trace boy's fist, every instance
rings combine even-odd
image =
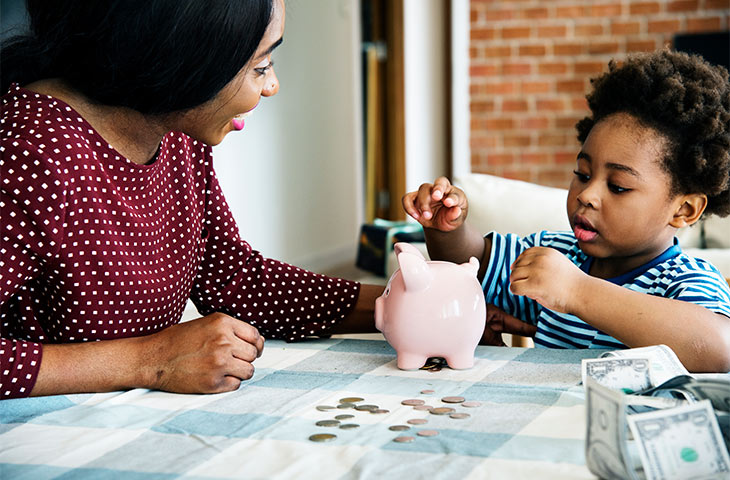
[[[416,192],[410,192],[404,195],[402,202],[405,211],[425,228],[431,228],[445,232],[453,231],[463,224],[467,216],[468,202],[466,196],[462,190],[452,185],[446,177],[438,177],[433,184],[423,183]]]

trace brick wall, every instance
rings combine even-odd
[[[566,187],[570,179],[579,145],[574,128],[575,123],[588,113],[585,98],[590,86],[589,79],[604,71],[610,58],[622,59],[630,52],[651,51],[670,44],[674,33],[724,31],[730,29],[730,0],[550,0],[470,0],[470,54],[471,166],[473,172],[486,173],[553,186]]]

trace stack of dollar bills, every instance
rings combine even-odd
[[[586,463],[591,472],[604,479],[730,479],[730,374],[689,374],[672,350],[664,345],[608,352],[597,359],[582,360],[582,375],[586,396],[587,427],[586,442]]]

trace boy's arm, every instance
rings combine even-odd
[[[478,277],[480,281],[483,279],[491,253],[491,237],[483,236],[466,222],[451,232],[445,232],[432,228],[423,228],[429,256],[433,260],[442,260],[457,263],[466,263],[474,255],[480,262]]]

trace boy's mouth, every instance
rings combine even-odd
[[[573,229],[575,237],[580,241],[587,242],[594,240],[598,236],[598,232],[593,226],[585,217],[579,216],[575,216],[573,224]]]

